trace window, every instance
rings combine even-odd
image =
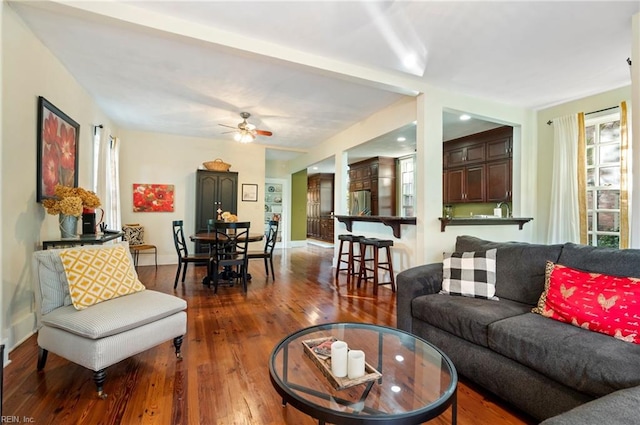
[[[401,208],[400,212],[401,216],[408,217],[414,217],[415,189],[415,156],[399,158],[398,162],[400,173],[400,181],[401,185],[400,192],[400,204]]]
[[[620,239],[620,157],[621,153],[620,124],[619,113],[587,120],[585,122],[587,189],[587,232],[589,245],[611,247],[618,248]]]

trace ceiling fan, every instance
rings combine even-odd
[[[272,136],[272,132],[264,130],[256,129],[255,125],[248,123],[247,120],[250,116],[250,113],[246,112],[241,112],[240,115],[243,120],[235,127],[223,124],[218,124],[221,126],[231,128],[235,130],[229,131],[222,134],[231,133],[235,133],[234,138],[237,142],[244,143],[250,143],[255,139],[257,135],[266,136]]]

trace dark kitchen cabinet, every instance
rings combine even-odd
[[[490,202],[511,201],[512,193],[512,127],[504,126],[443,143],[443,197],[445,203]]]
[[[375,157],[366,160],[357,162],[349,165],[349,191],[352,192],[363,190],[367,190],[371,192],[371,215],[376,216],[396,216],[396,164],[394,158],[382,157]]]
[[[512,158],[512,137],[508,136],[509,137],[503,137],[496,140],[488,141],[486,144],[486,157],[487,161],[492,161],[494,160]]]
[[[444,174],[445,199],[445,203],[483,202],[485,197],[485,168],[484,164],[449,170],[446,170]]]
[[[511,189],[512,185],[511,181],[512,171],[512,159],[507,160],[499,161],[495,161],[487,164],[486,168],[487,176],[487,181],[486,198],[487,202],[492,202],[511,201]]]
[[[447,168],[451,168],[477,163],[484,162],[486,157],[485,154],[485,143],[467,146],[461,146],[446,150],[445,152],[444,163]]]
[[[326,241],[333,242],[334,238],[332,213],[334,208],[334,174],[321,173],[308,176],[307,189],[307,237]]]
[[[213,219],[217,218],[217,211],[218,207],[233,214],[237,214],[238,182],[238,172],[219,172],[204,170],[197,170],[196,181],[196,219],[195,232],[206,231],[209,219]],[[209,248],[196,242],[195,249],[197,253],[207,252]]]

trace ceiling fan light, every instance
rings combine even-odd
[[[240,136],[238,141],[241,143],[250,143],[254,141],[255,136],[248,132],[243,132],[243,134],[238,134],[238,136]]]
[[[237,142],[241,142],[242,136],[242,135],[238,132],[234,134],[234,140]]]

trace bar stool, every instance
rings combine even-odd
[[[361,257],[361,252],[359,249],[358,254],[354,254],[354,245],[358,245],[360,248],[360,241],[365,237],[349,234],[342,234],[337,237],[340,241],[338,254],[338,258],[336,270],[336,285],[338,285],[337,279],[341,271],[347,271],[347,285],[350,285],[351,277],[359,273],[355,271],[355,264],[357,261],[359,265],[358,270],[360,269]],[[348,243],[347,251],[343,253],[343,247],[344,242]],[[341,268],[342,263],[346,264],[346,267]],[[342,259],[345,255],[347,259]]]
[[[361,263],[358,278],[358,282],[357,286],[359,287],[362,280],[366,281],[372,278],[374,285],[373,294],[377,295],[379,285],[390,283],[393,293],[396,289],[390,247],[393,246],[393,241],[374,238],[362,238],[360,241]],[[389,271],[390,281],[386,282],[378,282],[378,274],[379,270]],[[386,262],[379,262],[379,249],[386,249]],[[367,275],[369,271],[373,272],[371,276]],[[373,267],[369,264],[373,260]],[[367,253],[369,246],[371,252]]]

